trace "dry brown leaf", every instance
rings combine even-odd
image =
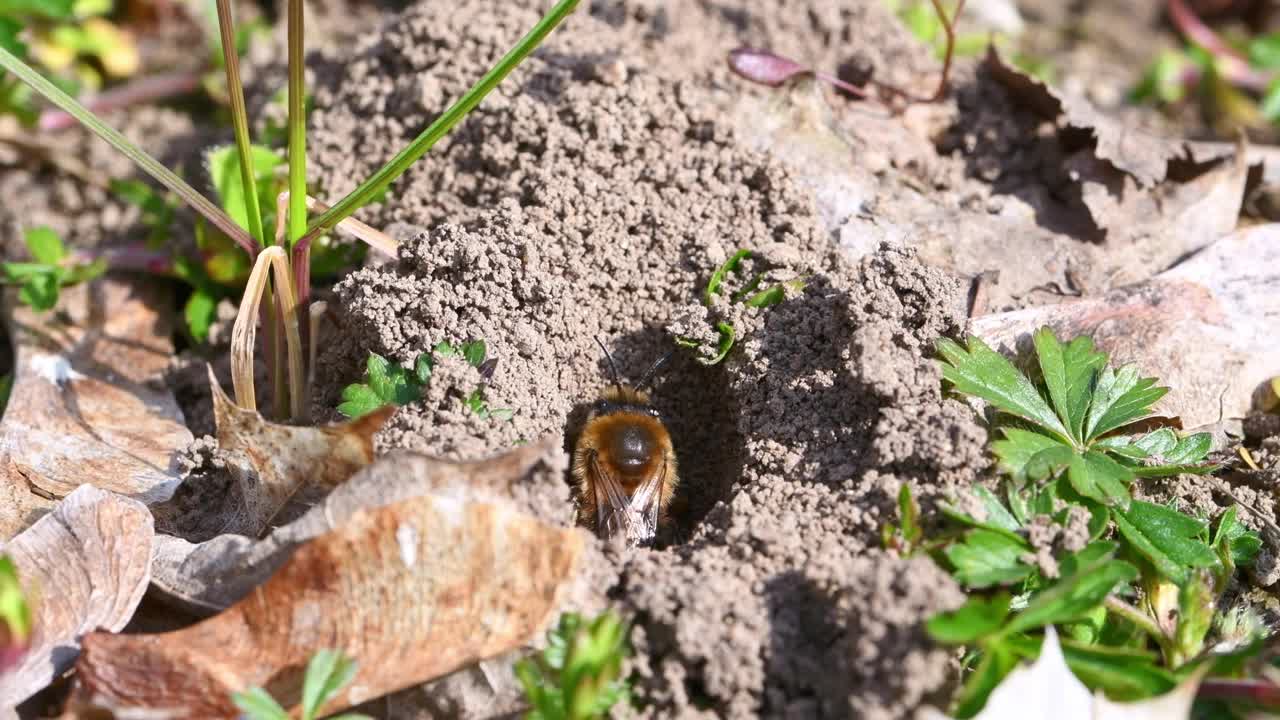
[[[168,498],[180,480],[174,459],[193,440],[172,394],[156,379],[173,356],[171,302],[162,286],[150,280],[106,277],[64,291],[55,310],[40,314],[16,302],[6,302],[8,332],[16,354],[13,387],[0,429],[0,485],[7,485],[0,493],[0,538],[10,538],[53,505],[50,501],[66,496],[85,481],[150,504]]]
[[[356,659],[359,669],[352,683],[323,710],[328,713],[436,678],[487,657],[493,657],[530,643],[556,615],[562,603],[581,591],[579,573],[590,540],[582,530],[552,526],[522,511],[493,486],[471,486],[469,474],[446,471],[443,464],[426,466],[431,493],[352,513],[335,528],[297,547],[271,579],[229,609],[190,628],[158,635],[115,635],[97,632],[87,636],[77,670],[81,696],[125,707],[180,708],[183,717],[230,718],[237,715],[229,694],[260,684],[289,707],[297,706],[304,666],[316,651],[333,647]]]
[[[1101,297],[983,317],[974,321],[972,331],[993,345],[1010,349],[1029,343],[1029,334],[1042,325],[1051,325],[1061,338],[1088,334],[1118,363],[1136,362],[1145,374],[1154,376],[1173,390],[1155,406],[1160,415],[1180,417],[1185,428],[1200,428],[1227,419],[1245,417],[1258,387],[1280,372],[1280,335],[1275,330],[1280,319],[1280,224],[1269,224],[1236,231],[1184,262],[1146,282],[1111,292]]]
[[[400,452],[387,455],[355,475],[295,521],[275,529],[261,541],[237,534],[224,534],[198,544],[167,535],[159,535],[153,568],[153,584],[166,598],[183,609],[203,615],[221,611],[241,599],[278,569],[296,547],[336,528],[356,512],[435,492],[476,500],[513,502],[534,516],[552,522],[572,520],[568,487],[563,480],[566,462],[560,438],[552,437],[483,461],[458,463],[440,460],[416,453]]]
[[[0,714],[46,686],[70,667],[79,651],[81,635],[95,629],[119,630],[130,620],[149,583],[153,533],[151,514],[141,502],[88,485],[81,485],[29,528],[0,547],[15,562],[24,590],[34,601],[34,624],[31,648],[16,668],[0,675]]]
[[[373,437],[395,411],[395,406],[389,406],[352,421],[323,427],[288,426],[267,421],[256,411],[239,407],[224,393],[210,367],[209,374],[219,446],[239,493],[234,497],[210,497],[211,489],[186,485],[204,480],[200,475],[189,479],[170,501],[156,506],[155,512],[164,530],[214,522],[222,532],[257,537],[270,526],[271,521],[301,489],[312,488],[323,491],[334,488],[373,460]],[[211,492],[222,495],[220,486]]]

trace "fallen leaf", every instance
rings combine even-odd
[[[1181,418],[1184,427],[1192,429],[1247,415],[1256,389],[1280,372],[1280,336],[1273,331],[1280,314],[1280,223],[1245,228],[1225,237],[1184,262],[1146,282],[1118,289],[1099,297],[975,318],[971,330],[990,344],[1008,350],[1028,346],[1033,330],[1047,324],[1063,339],[1087,334],[1118,364],[1133,362],[1174,389],[1154,407],[1159,415]]]
[[[153,534],[152,517],[143,503],[90,485],[81,485],[30,527],[0,547],[14,562],[26,595],[35,607],[31,646],[16,668],[0,674],[0,714],[40,690],[68,669],[75,660],[83,633],[99,628],[115,631],[127,625],[149,584]]]
[[[513,502],[536,517],[552,522],[570,523],[573,517],[568,488],[562,477],[567,463],[559,438],[549,438],[479,462],[450,462],[410,452],[392,452],[350,478],[299,518],[279,527],[260,541],[238,534],[223,534],[201,543],[191,543],[179,537],[158,535],[153,571],[153,586],[170,602],[189,612],[206,615],[221,611],[247,595],[278,569],[298,546],[336,528],[356,512],[438,492],[474,499]]]
[[[1113,702],[1100,693],[1093,693],[1069,670],[1054,627],[1048,626],[1046,630],[1039,657],[1031,666],[1014,669],[992,692],[983,709],[973,720],[1024,720],[1029,717],[1044,720],[1184,720],[1190,718],[1191,708],[1204,671],[1195,672],[1171,691],[1161,696],[1135,702]],[[918,715],[918,720],[953,720],[935,708],[924,708]]]
[[[187,480],[171,500],[153,508],[163,531],[216,522],[219,532],[258,537],[297,492],[309,487],[325,492],[340,484],[373,460],[373,437],[397,409],[391,405],[350,422],[321,427],[288,426],[267,421],[257,411],[238,407],[223,391],[211,368],[209,374],[219,448],[239,493],[226,493],[223,484],[212,488],[192,485],[207,478],[199,476]]]
[[[13,385],[0,434],[0,539],[10,538],[86,481],[150,504],[168,498],[180,481],[175,458],[193,439],[173,396],[157,379],[173,354],[170,302],[162,285],[145,279],[105,277],[63,291],[56,310],[40,314],[16,302],[6,302],[6,321],[16,356]]]
[[[183,717],[230,718],[238,715],[229,694],[262,685],[286,707],[297,707],[305,663],[319,649],[333,648],[354,659],[359,669],[352,683],[321,710],[323,715],[441,676],[485,658],[494,657],[530,643],[556,617],[563,603],[584,592],[582,566],[591,539],[580,529],[553,526],[521,511],[497,484],[472,486],[466,473],[439,472],[430,477],[431,493],[353,512],[332,529],[298,546],[269,580],[226,611],[186,629],[157,635],[89,634],[84,640],[84,651],[76,666],[79,688],[76,696],[121,707],[181,708]]]

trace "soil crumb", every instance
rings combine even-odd
[[[651,394],[674,438],[682,483],[658,549],[624,552],[607,594],[636,622],[635,693],[647,717],[900,717],[944,687],[949,654],[929,644],[921,628],[927,615],[961,602],[955,583],[927,561],[898,559],[879,550],[879,528],[894,517],[894,498],[905,481],[927,502],[953,484],[971,482],[985,466],[985,432],[966,407],[941,397],[939,371],[928,358],[935,337],[960,333],[965,315],[960,280],[924,265],[900,243],[880,243],[858,260],[848,258],[820,216],[810,192],[783,166],[750,148],[717,104],[714,82],[724,60],[702,51],[681,73],[646,63],[677,26],[666,14],[700,12],[709,31],[728,37],[754,37],[776,19],[826,27],[817,48],[845,45],[875,5],[838,13],[825,3],[792,3],[784,10],[717,7],[713,21],[702,4],[598,3],[579,15],[402,182],[370,220],[395,227],[403,244],[397,262],[354,272],[334,288],[343,331],[323,348],[317,367],[316,414],[332,410],[344,385],[358,380],[369,351],[407,365],[438,343],[483,339],[497,364],[484,389],[489,406],[512,410],[512,418],[477,416],[464,402],[482,379],[462,362],[434,373],[424,399],[405,407],[379,436],[379,449],[406,448],[457,458],[476,458],[549,433],[563,433],[572,448],[590,403],[611,381],[595,338],[608,345],[624,378],[633,380],[675,346],[674,335],[704,336],[727,311],[740,326],[737,344],[722,365],[704,366],[691,351],[679,351],[661,372]],[[409,9],[317,91],[315,165],[333,195],[416,132],[537,17],[532,4],[464,2],[446,19],[422,3]],[[701,306],[702,291],[715,268],[743,247],[767,278],[806,278],[805,291],[767,310],[747,313]]]

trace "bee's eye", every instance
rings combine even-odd
[[[605,414],[609,412],[613,409],[613,404],[606,400],[599,400],[594,404],[593,409],[594,412],[599,415]]]

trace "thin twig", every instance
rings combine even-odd
[[[1217,33],[1204,23],[1183,0],[1168,0],[1167,7],[1171,18],[1181,34],[1189,41],[1204,48],[1217,60],[1219,69],[1224,78],[1233,84],[1257,92],[1264,92],[1270,83],[1272,78],[1253,69],[1244,56],[1219,37]]]
[[[85,99],[83,103],[90,111],[100,114],[190,93],[199,88],[201,83],[200,74],[190,71],[177,71],[138,78]],[[50,109],[40,114],[37,127],[43,131],[56,131],[77,125],[76,119],[62,110]]]

